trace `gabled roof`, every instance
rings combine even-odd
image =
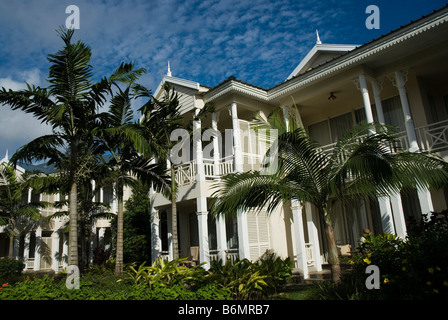
[[[288,80],[298,75],[302,74],[315,67],[325,63],[350,51],[358,47],[358,45],[350,45],[328,44],[323,44],[319,41],[309,52],[305,57],[289,76],[286,80]]]
[[[155,97],[157,97],[161,91],[162,87],[165,82],[169,82],[169,83],[182,86],[188,88],[200,91],[199,90],[201,86],[198,82],[196,82],[175,77],[167,75],[165,75],[162,80],[159,84],[154,94]]]

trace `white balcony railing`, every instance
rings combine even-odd
[[[415,128],[417,143],[419,147],[420,151],[440,152],[441,151],[448,150],[448,120],[444,120],[436,123]],[[395,136],[397,140],[397,144],[393,146],[394,150],[408,150],[410,145],[408,137],[406,131],[396,132]],[[331,152],[336,145],[336,143],[330,143],[332,144],[325,145],[321,147],[321,150],[325,152]]]
[[[448,150],[448,120],[444,120],[436,123],[415,128],[418,145],[421,151],[425,151],[438,152]],[[231,155],[220,159],[217,164],[211,159],[203,159],[204,171],[206,180],[215,180],[221,176],[234,172],[234,157]],[[196,161],[193,160],[183,164],[175,166],[175,178],[178,186],[190,185],[196,181],[197,167]],[[244,170],[258,170],[263,156],[250,153],[243,153],[243,166]],[[409,142],[406,131],[396,133],[396,137],[398,141],[396,146],[393,146],[394,149],[409,150]],[[337,143],[332,143],[321,147],[322,151],[330,153]]]
[[[225,175],[234,172],[234,168],[233,155],[221,159],[216,165],[212,159],[205,159],[203,160],[205,179],[208,180],[214,180],[218,178],[222,175]],[[188,185],[196,181],[197,168],[197,164],[195,160],[188,161],[189,162],[175,166],[175,177],[176,183],[180,186]]]
[[[419,146],[422,151],[428,151],[437,152],[442,151],[448,149],[448,120],[444,120],[439,122],[424,126],[416,128],[416,134]]]

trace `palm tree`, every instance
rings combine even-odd
[[[0,165],[0,226],[6,226],[6,230],[8,230],[10,242],[9,243],[9,258],[13,259],[13,240],[16,235],[17,223],[23,220],[31,220],[38,221],[41,217],[39,209],[46,205],[42,202],[36,203],[24,201],[23,196],[27,189],[27,181],[30,177],[30,173],[25,173],[22,175],[18,174],[14,168],[2,162]]]
[[[106,101],[107,95],[111,93],[111,83],[131,79],[142,73],[144,69],[133,70],[133,64],[121,64],[110,78],[103,77],[97,84],[92,82],[92,68],[89,63],[91,58],[91,49],[81,41],[72,44],[73,29],[66,30],[61,28],[58,32],[65,46],[55,54],[50,54],[47,59],[51,64],[49,71],[49,88],[43,88],[27,85],[27,89],[18,91],[8,90],[4,88],[0,91],[0,103],[8,105],[14,110],[19,109],[50,125],[54,133],[37,138],[20,148],[13,156],[11,160],[15,165],[19,160],[27,162],[44,160],[67,172],[67,188],[69,192],[69,214],[70,218],[68,264],[73,265],[78,265],[78,226],[77,197],[78,181],[87,171],[86,165],[90,160],[88,156],[91,149],[89,145],[93,141],[92,133],[97,124],[98,118],[98,108]]]
[[[169,188],[169,182],[165,173],[165,166],[151,163],[155,152],[151,148],[151,143],[148,142],[148,138],[144,136],[144,128],[133,121],[133,112],[131,106],[131,102],[132,98],[131,93],[132,82],[123,90],[118,86],[116,86],[118,92],[112,97],[109,112],[105,117],[107,118],[107,127],[99,129],[97,133],[102,143],[109,154],[109,157],[103,157],[103,163],[109,169],[108,178],[113,181],[114,188],[118,203],[117,218],[116,266],[115,271],[117,275],[123,272],[123,212],[124,208],[123,191],[123,186],[134,186],[139,181],[149,184],[151,183],[156,191],[163,191],[166,193]]]
[[[193,133],[192,126],[193,121],[199,120],[214,110],[212,104],[206,104],[190,121],[185,121],[180,111],[181,107],[178,95],[168,82],[163,84],[164,95],[161,100],[156,99],[151,93],[142,87],[138,88],[138,97],[150,97],[150,100],[139,109],[142,115],[140,123],[146,130],[145,136],[149,137],[152,148],[157,152],[159,161],[165,163],[170,160],[170,172],[171,182],[169,195],[171,202],[171,214],[173,254],[174,259],[179,258],[179,248],[177,224],[177,190],[178,188],[175,177],[175,168],[171,160],[170,155],[171,150],[178,142],[172,141],[170,136],[173,131],[177,129],[182,129],[187,131],[191,137]]]
[[[164,87],[164,96],[162,100],[158,100],[148,91],[140,90],[139,97],[147,97],[151,99],[139,109],[142,115],[140,122],[147,130],[147,134],[153,137],[152,141],[156,141],[158,145],[153,146],[159,150],[158,162],[166,164],[169,157],[169,153],[175,143],[170,139],[170,135],[173,131],[184,127],[184,121],[181,115],[178,95],[171,88],[169,84],[165,82]],[[179,250],[177,224],[177,185],[175,179],[175,170],[174,165],[170,165],[170,178],[171,178],[169,195],[171,202],[172,232],[173,258],[176,259],[179,257]]]
[[[278,111],[269,116],[269,126],[279,130],[277,155],[278,159],[278,166],[276,171],[269,175],[263,174],[258,171],[232,174],[223,177],[215,196],[218,200],[212,210],[214,214],[234,215],[238,208],[247,209],[267,207],[269,213],[284,201],[296,200],[300,202],[311,202],[317,209],[320,220],[325,226],[325,234],[333,280],[336,284],[340,282],[341,272],[331,218],[331,213],[337,202],[355,198],[375,197],[382,196],[408,188],[440,186],[448,181],[448,176],[444,161],[430,154],[401,152],[392,152],[395,139],[384,127],[372,125],[361,125],[348,132],[337,143],[331,151],[325,151],[307,135],[300,122],[285,122]]]

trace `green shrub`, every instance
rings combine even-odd
[[[341,285],[337,286],[326,284],[321,287],[321,296],[326,299],[357,299],[412,300],[419,299],[448,300],[448,216],[446,212],[434,213],[431,219],[423,219],[416,227],[410,228],[406,242],[394,235],[384,234],[366,237],[365,241],[358,247],[359,252],[347,261],[353,266],[353,272],[343,277]],[[368,265],[375,265],[379,267],[380,273],[380,289],[367,289],[365,282],[368,276],[365,272]]]
[[[224,288],[229,289],[234,299],[259,299],[264,298],[271,294],[275,293],[279,286],[283,285],[292,275],[292,263],[289,258],[283,260],[271,252],[266,252],[261,258],[254,262],[245,259],[237,261],[233,264],[228,260],[223,266],[221,261],[213,262],[210,269],[212,278]]]
[[[195,287],[207,281],[208,273],[201,265],[188,268],[180,263],[187,258],[181,258],[170,261],[160,258],[159,258],[150,266],[146,266],[145,261],[137,268],[132,264],[127,272],[127,277],[123,278],[130,280],[135,284],[139,284],[146,283],[151,288],[156,284],[163,286],[171,286],[177,284],[184,285],[190,287]]]
[[[155,284],[150,288],[145,284],[136,285],[131,283],[121,282],[117,283],[117,277],[111,276],[100,277],[96,276],[90,276],[82,277],[80,285],[80,289],[67,289],[65,285],[65,281],[58,281],[45,275],[43,278],[29,277],[25,280],[14,284],[7,284],[0,289],[0,300],[217,300],[215,299],[224,300],[232,298],[229,290],[217,287],[214,283],[209,283],[197,288],[192,289],[178,283],[170,286]]]
[[[16,280],[21,274],[25,266],[25,264],[20,260],[15,260],[7,258],[2,258],[4,259],[0,259],[0,281],[1,283],[12,282]]]

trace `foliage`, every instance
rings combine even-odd
[[[145,261],[151,260],[151,241],[150,200],[148,196],[148,190],[139,182],[138,187],[133,187],[133,192],[130,198],[126,202],[126,209],[123,214],[124,224],[123,233],[124,231],[124,240],[123,244],[124,254],[124,263],[135,262],[138,266]],[[112,237],[116,239],[116,219],[115,217],[111,219],[112,233]]]
[[[4,258],[0,259],[0,282],[3,283],[8,281],[10,282],[15,278],[16,278],[21,275],[22,272],[25,266],[26,265],[22,262],[24,261],[10,259],[8,258]]]
[[[434,213],[430,219],[424,220],[415,228],[410,228],[408,236],[406,240],[401,239],[394,235],[386,234],[375,236],[367,236],[358,249],[360,252],[347,261],[353,266],[353,271],[344,277],[341,285],[337,286],[326,284],[322,286],[321,296],[326,299],[379,299],[392,300],[399,299],[404,300],[419,299],[446,300],[448,296],[448,250],[446,245],[448,241],[448,224],[447,211],[440,213]],[[380,289],[367,289],[365,283],[367,276],[365,272],[368,265],[375,265],[379,267],[380,273]]]
[[[165,259],[159,258],[150,266],[146,266],[144,261],[137,269],[134,265],[129,267],[128,275],[128,279],[132,280],[133,283],[137,285],[145,283],[149,288],[153,288],[155,285],[171,287],[172,286],[178,284],[186,286],[190,288],[197,287],[207,281],[208,272],[199,265],[191,267],[187,267],[180,263],[187,258],[180,258],[169,261]]]
[[[101,275],[97,274],[87,274],[81,277],[80,289],[67,289],[65,285],[65,279],[60,280],[46,276],[42,278],[28,276],[25,280],[14,284],[4,283],[0,290],[0,300],[212,300],[217,299],[221,300],[230,299],[230,294],[228,290],[219,288],[213,283],[208,283],[198,288],[189,288],[179,283],[168,286],[163,286],[155,283],[151,289],[146,285],[136,285],[127,281],[117,282],[118,277],[113,274],[113,270],[105,274]]]
[[[238,261],[233,264],[228,260],[222,265],[221,261],[212,263],[210,271],[214,280],[222,286],[229,289],[232,293],[234,299],[259,299],[267,296],[273,293],[292,276],[292,262],[288,257],[284,260],[276,256],[271,252],[267,252],[255,262],[252,262],[247,259],[243,259]]]

